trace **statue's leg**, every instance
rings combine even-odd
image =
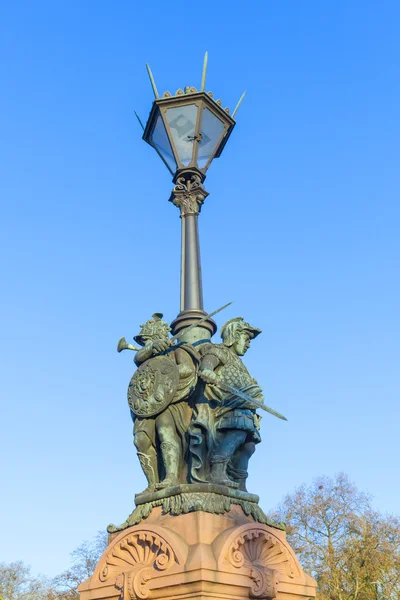
[[[228,467],[228,473],[238,485],[240,490],[247,491],[246,484],[246,480],[248,476],[248,464],[251,457],[255,451],[255,444],[253,441],[249,441],[240,446],[236,451],[233,456]]]
[[[227,474],[227,466],[235,452],[245,441],[248,432],[237,429],[225,429],[219,431],[217,434],[217,443],[212,457],[211,458],[211,470],[209,478],[209,481],[213,483],[217,483],[231,487],[238,487],[238,484],[232,481]]]
[[[148,481],[148,486],[145,492],[154,491],[158,480],[158,471],[156,451],[150,439],[145,431],[138,431],[134,433],[134,443],[136,447],[139,460],[143,471]]]
[[[156,422],[156,427],[158,436],[160,443],[160,447],[166,475],[163,481],[157,484],[157,489],[168,487],[179,483],[179,470],[181,455],[180,442],[176,430],[174,419],[168,410],[157,417]]]

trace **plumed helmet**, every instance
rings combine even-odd
[[[163,339],[167,339],[170,329],[167,322],[162,320],[163,314],[161,313],[154,313],[151,320],[150,318],[145,324],[140,325],[141,329],[140,333],[133,338],[139,345],[144,346],[146,341],[150,340]]]

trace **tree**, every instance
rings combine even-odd
[[[71,553],[72,561],[71,567],[53,579],[52,583],[54,587],[58,592],[58,598],[65,600],[73,600],[79,597],[78,587],[81,583],[92,575],[101,555],[107,547],[108,540],[106,532],[100,531],[92,541],[85,541],[75,550]]]
[[[52,588],[51,584],[45,578],[36,578],[32,576],[30,568],[21,561],[17,561],[8,564],[0,563],[0,600],[55,600],[56,596],[56,592]]]
[[[339,474],[335,478],[323,477],[317,478],[311,486],[302,486],[286,497],[275,512],[274,517],[286,522],[288,539],[297,555],[304,569],[318,581],[318,600],[400,600],[400,520],[392,516],[384,516],[372,509],[369,496],[358,491],[345,474]]]
[[[92,541],[85,541],[75,550],[71,553],[72,561],[71,567],[50,581],[43,577],[36,577],[32,576],[30,567],[19,561],[7,564],[0,562],[0,600],[73,600],[79,598],[78,585],[91,576],[101,555],[107,547],[107,534],[99,531],[97,535]]]

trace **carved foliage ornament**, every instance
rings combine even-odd
[[[277,597],[277,586],[279,582],[279,573],[294,578],[294,573],[290,558],[284,547],[279,543],[278,539],[263,530],[255,529],[249,529],[236,537],[230,546],[226,558],[230,564],[238,569],[243,568],[249,569],[249,575],[253,582],[251,589],[251,596],[257,598],[261,597],[271,599]]]
[[[203,203],[208,194],[202,184],[199,176],[193,173],[189,178],[182,176],[177,179],[177,184],[173,189],[170,200],[172,201],[174,205],[180,208],[181,216],[182,217],[190,215],[198,215],[201,209]]]
[[[138,531],[127,536],[114,546],[106,558],[105,564],[99,574],[100,581],[104,582],[113,577],[117,577],[115,584],[119,589],[126,587],[128,592],[128,596],[133,600],[138,597],[147,598],[149,594],[147,583],[157,572],[165,571],[178,562],[175,554],[169,543],[158,534],[148,531]],[[123,587],[121,575],[125,573],[125,584]]]

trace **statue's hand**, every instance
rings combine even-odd
[[[206,369],[199,370],[199,377],[204,381],[207,383],[212,384],[216,384],[217,380],[217,377],[215,373],[210,369]]]
[[[161,340],[156,340],[152,342],[152,347],[153,353],[159,353],[164,351],[168,349],[170,345],[169,341],[167,340],[163,340],[159,339]]]

